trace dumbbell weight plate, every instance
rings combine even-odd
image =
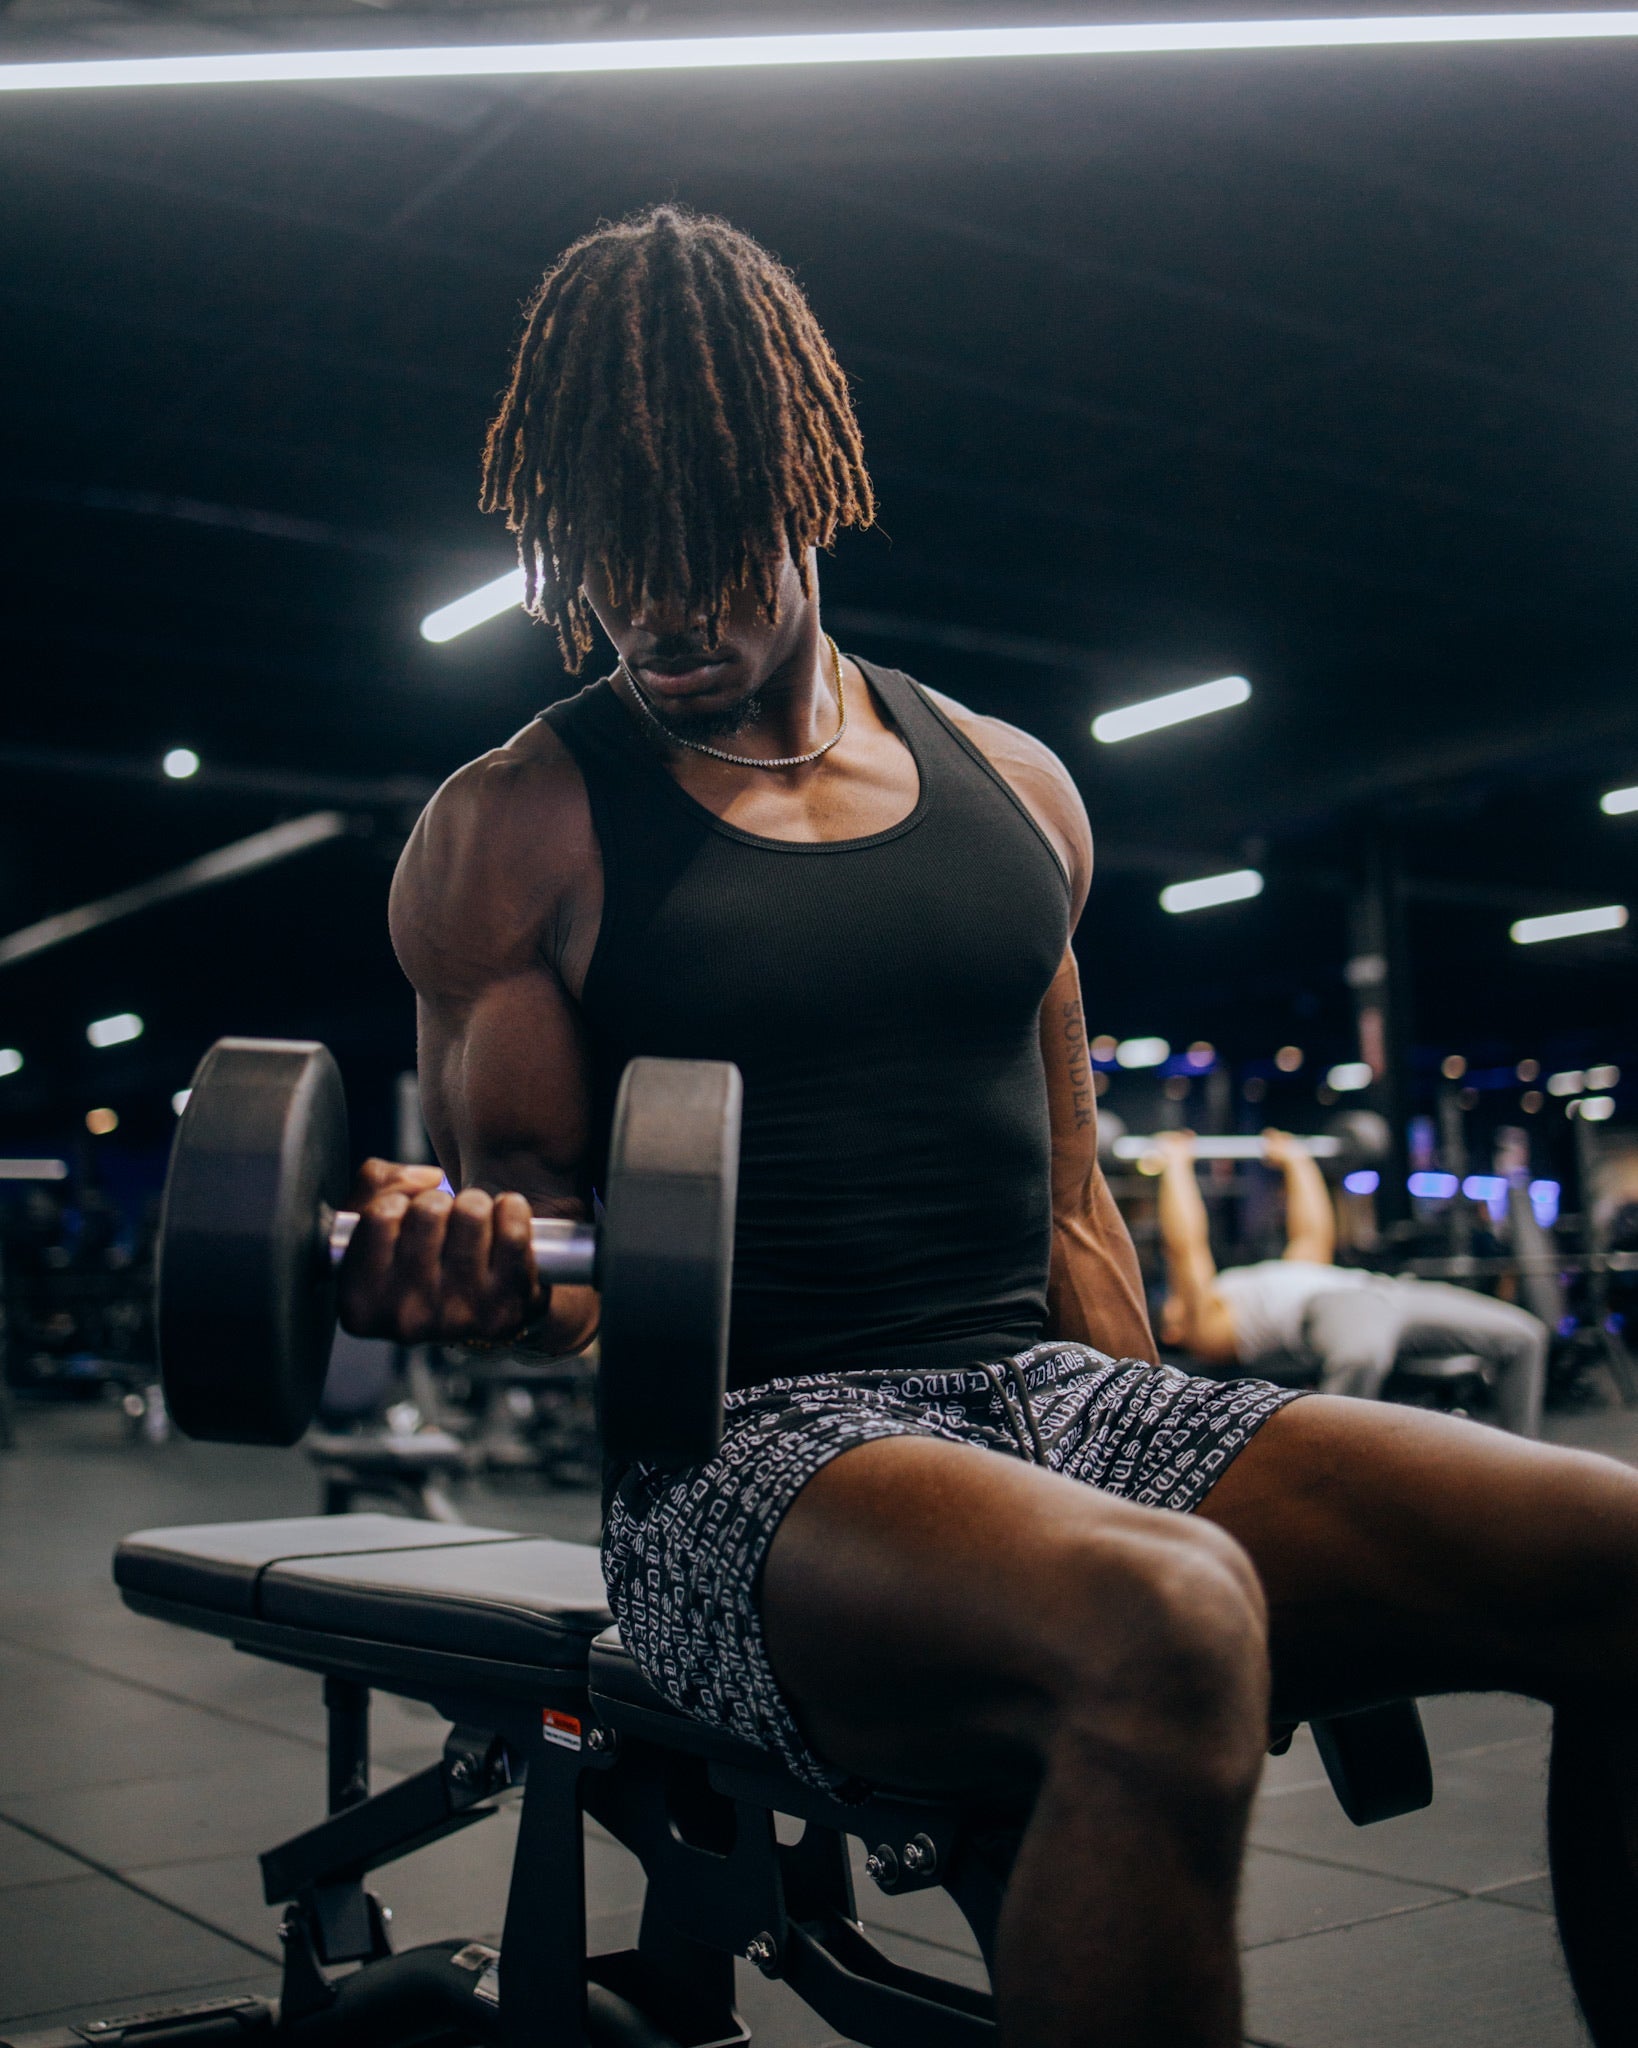
[[[714,1452],[721,1440],[727,1359],[742,1095],[740,1071],[728,1063],[637,1058],[622,1075],[612,1125],[604,1212],[599,1226],[598,1268],[601,1308],[598,1404],[605,1455],[616,1461],[635,1459],[672,1466],[699,1461]]]
[[[224,1038],[204,1055],[175,1136],[161,1216],[157,1327],[162,1382],[169,1412],[185,1435],[208,1440],[285,1446],[297,1441],[313,1417],[327,1368],[335,1321],[335,1280],[324,1229],[349,1192],[349,1139],[343,1084],[332,1055],[318,1043]]]

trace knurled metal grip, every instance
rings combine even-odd
[[[532,1250],[535,1267],[542,1280],[549,1284],[594,1284],[597,1255],[597,1228],[591,1223],[571,1219],[536,1217],[531,1219]],[[356,1212],[340,1211],[332,1215],[326,1235],[331,1263],[339,1266],[350,1243],[359,1219]]]

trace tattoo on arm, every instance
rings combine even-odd
[[[1079,1000],[1071,1000],[1062,1005],[1062,1026],[1067,1052],[1076,1130],[1084,1130],[1092,1125],[1094,1099],[1082,1005]]]

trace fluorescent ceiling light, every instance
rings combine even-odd
[[[523,569],[519,567],[427,615],[421,622],[420,629],[423,638],[435,643],[446,642],[521,604],[524,596],[525,582]]]
[[[199,755],[189,747],[177,747],[166,752],[161,763],[164,774],[171,779],[187,779],[196,774],[201,764]]]
[[[1586,1086],[1593,1091],[1602,1092],[1615,1088],[1619,1083],[1621,1075],[1620,1066],[1613,1064],[1603,1064],[1587,1069],[1585,1075]]]
[[[141,1036],[144,1030],[144,1020],[136,1013],[119,1013],[93,1022],[87,1027],[86,1035],[88,1042],[95,1048],[101,1049],[131,1041]]]
[[[1565,1070],[1550,1074],[1545,1083],[1547,1093],[1555,1097],[1571,1096],[1582,1092],[1587,1084],[1587,1076],[1583,1070]]]
[[[1245,869],[1170,885],[1161,891],[1159,899],[1162,909],[1172,914],[1181,914],[1260,896],[1264,887],[1264,879],[1258,871]]]
[[[1512,940],[1522,945],[1619,930],[1628,923],[1628,909],[1622,905],[1612,905],[1585,910],[1533,917],[1516,921],[1509,930]]]
[[[18,1159],[0,1159],[0,1181],[62,1181],[68,1177],[67,1163],[63,1160],[46,1158],[22,1158]]]
[[[1359,1091],[1370,1086],[1374,1077],[1372,1067],[1365,1060],[1336,1064],[1329,1069],[1326,1076],[1326,1085],[1336,1092],[1343,1093]]]
[[[1611,790],[1601,798],[1600,807],[1606,815],[1621,815],[1638,811],[1638,785]]]
[[[1092,723],[1092,737],[1104,743],[1114,743],[1242,704],[1251,696],[1251,686],[1243,676],[1228,676],[1099,715]]]
[[[1118,1065],[1126,1069],[1145,1069],[1161,1065],[1170,1055],[1169,1041],[1157,1036],[1131,1038],[1118,1043],[1115,1049],[1115,1058]]]
[[[262,51],[187,57],[111,58],[0,65],[0,90],[27,91],[94,88],[692,70],[1318,48],[1621,38],[1638,35],[1638,12],[1592,12],[1425,15],[865,31],[316,51]]]
[[[21,1052],[15,1048],[0,1048],[0,1077],[10,1076],[21,1070],[24,1062]]]

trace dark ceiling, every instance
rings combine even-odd
[[[855,382],[883,516],[825,569],[828,615],[843,641],[1045,736],[1082,784],[1102,859],[1081,945],[1093,1029],[1211,1038],[1240,1059],[1296,1038],[1322,1059],[1349,1055],[1346,895],[1370,833],[1388,833],[1411,876],[1417,1043],[1481,1062],[1635,1055],[1632,935],[1519,951],[1505,933],[1521,911],[1638,899],[1638,820],[1601,817],[1598,792],[1638,776],[1635,322],[1638,48],[1591,44],[528,82],[0,98],[0,482],[7,540],[0,562],[0,933],[124,886],[277,820],[340,800],[359,830],[291,862],[0,970],[0,1038],[28,1061],[0,1090],[0,1150],[106,1099],[158,1132],[198,1050],[220,1030],[314,1033],[373,1074],[409,1058],[412,1012],[384,937],[384,888],[415,796],[566,688],[545,633],[509,617],[440,648],[417,637],[422,613],[507,566],[507,537],[475,512],[476,454],[526,295],[553,253],[592,223],[663,195],[725,213],[795,265]],[[182,10],[15,6],[0,21],[0,58],[241,40],[408,39],[406,23],[357,9],[325,38],[291,9],[178,27]],[[1254,681],[1246,709],[1112,749],[1089,738],[1095,710],[1230,670]],[[1157,908],[1162,883],[1252,859],[1269,877],[1260,901],[1176,920]],[[97,1055],[82,1040],[88,1017],[125,1008],[149,1020],[138,1046]],[[152,764],[179,741],[206,760],[194,783],[165,784]],[[417,12],[413,35],[516,33]],[[599,33],[596,8],[542,31]]]

